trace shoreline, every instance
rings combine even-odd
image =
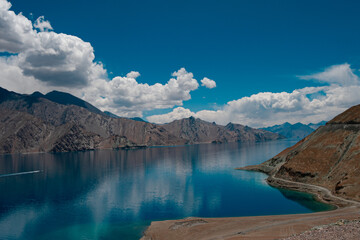
[[[234,141],[219,143],[215,143],[211,141],[209,142],[198,142],[183,144],[185,143],[166,145],[149,145],[141,144],[128,148],[125,147],[127,146],[117,147],[105,147],[91,148],[82,150],[66,151],[28,151],[20,152],[22,151],[16,152],[0,152],[0,155],[21,155],[42,154],[53,154],[68,153],[85,152],[90,151],[111,150],[129,150],[146,149],[153,148],[174,147],[179,147],[208,144],[220,145],[223,144],[235,143],[248,144],[253,144],[269,142],[273,141],[292,140],[292,139],[281,138],[279,139],[270,140],[258,141],[243,141],[245,142],[238,141]]]
[[[352,206],[360,206],[360,202],[359,202],[333,195],[329,189],[320,186],[291,181],[274,177],[275,176],[269,176],[266,180],[269,185],[276,188],[280,188],[307,193],[314,195],[317,201],[337,207],[333,210],[337,209]]]
[[[360,218],[360,202],[347,199],[333,195],[329,189],[314,185],[290,181],[269,175],[266,181],[270,186],[313,194],[318,201],[337,207],[332,210],[320,212],[301,214],[239,217],[211,218],[202,218],[192,217],[184,219],[159,221],[154,221],[145,231],[141,240],[158,240],[167,239],[171,240],[190,239],[268,239],[279,239],[302,233],[316,226],[330,224],[340,220],[352,220]],[[256,171],[263,172],[258,165],[240,168],[236,168],[237,170]]]
[[[317,201],[319,201],[336,207],[337,208],[341,208],[354,205],[360,207],[360,202],[359,202],[334,195],[329,189],[316,185],[311,184],[292,181],[275,177],[274,174],[269,174],[268,169],[264,169],[264,166],[260,165],[252,165],[250,166],[235,168],[236,170],[251,171],[258,172],[262,172],[268,175],[266,182],[272,187],[285,189],[302,192],[311,194],[315,196]]]

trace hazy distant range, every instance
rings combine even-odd
[[[322,121],[318,123],[311,123],[306,125],[301,123],[289,124],[291,123],[285,122],[284,124],[271,126],[272,127],[261,128],[261,129],[275,133],[276,133],[283,136],[287,138],[296,139],[301,139],[305,137],[311,133],[319,127],[325,125],[327,121]]]

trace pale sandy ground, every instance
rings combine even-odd
[[[291,239],[360,239],[354,236],[358,236],[360,231],[353,231],[352,235],[341,235],[342,238],[338,238],[334,231],[340,231],[345,232],[359,225],[357,222],[352,225],[341,225],[333,226],[328,229],[324,228],[320,231],[314,230],[307,233],[309,235],[299,235],[317,226],[331,224],[345,220],[355,220],[360,218],[360,203],[352,200],[342,198],[338,196],[334,196],[327,188],[270,177],[269,176],[268,183],[273,186],[296,190],[315,194],[319,200],[338,206],[338,209],[330,211],[306,214],[280,215],[266,216],[244,217],[218,218],[191,218],[179,220],[172,220],[152,222],[150,226],[145,232],[141,240],[171,240],[232,239],[280,239],[293,236]],[[317,236],[313,238],[310,236]]]
[[[334,223],[344,219],[351,220],[360,218],[360,208],[357,206],[351,206],[331,211],[307,214],[280,215],[270,216],[243,217],[221,218],[192,218],[180,220],[171,220],[156,222],[152,222],[150,227],[147,230],[142,240],[170,240],[181,239],[185,240],[217,239],[279,239],[302,233],[316,226]],[[317,238],[321,240],[326,238]]]

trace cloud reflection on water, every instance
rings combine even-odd
[[[28,171],[35,169],[43,169],[41,174],[4,178],[0,179],[0,188],[4,191],[0,192],[0,237],[13,236],[19,239],[54,232],[63,232],[70,231],[78,237],[84,234],[93,238],[101,238],[111,222],[117,225],[163,219],[180,218],[191,216],[233,216],[265,214],[290,211],[307,212],[306,208],[286,199],[282,194],[268,186],[264,181],[265,175],[257,173],[233,170],[235,167],[260,163],[293,143],[286,141],[246,144],[235,143],[229,144],[205,144],[188,146],[151,148],[142,150],[116,151],[109,150],[55,154],[0,155],[0,174],[11,172]],[[270,201],[261,204],[257,204],[264,196]],[[85,233],[78,226],[86,226],[90,224]],[[10,229],[6,226],[17,226]],[[6,233],[3,229],[9,229]]]

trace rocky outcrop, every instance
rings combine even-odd
[[[360,104],[351,108],[339,115],[295,145],[285,150],[276,156],[260,165],[242,168],[249,170],[257,170],[265,172],[269,174],[275,178],[320,186],[329,189],[333,195],[345,198],[360,201]]]
[[[74,124],[67,124],[61,127],[65,129],[65,130],[56,140],[52,147],[51,152],[58,152],[77,151],[92,150],[96,149],[103,140],[99,135],[90,132],[86,132],[83,128],[78,125]]]

